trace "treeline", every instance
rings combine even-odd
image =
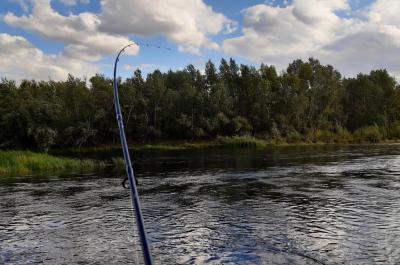
[[[144,142],[159,140],[183,140],[212,139],[218,136],[249,135],[275,141],[337,142],[364,141],[377,142],[384,139],[400,139],[400,89],[394,78],[385,70],[376,70],[367,75],[361,73],[355,78],[343,78],[339,72],[329,65],[321,65],[318,60],[312,59],[308,61],[296,60],[288,66],[287,70],[279,74],[274,67],[262,64],[259,68],[237,64],[232,58],[228,61],[222,59],[218,68],[209,60],[203,74],[191,64],[183,70],[163,73],[157,70],[143,77],[140,70],[136,70],[131,78],[118,82],[124,119],[129,140]],[[50,147],[79,147],[118,142],[118,130],[116,125],[113,102],[112,79],[97,74],[88,81],[69,76],[65,82],[24,80],[18,85],[13,81],[2,79],[0,86],[0,148],[24,148],[46,150]]]

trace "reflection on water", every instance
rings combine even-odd
[[[376,146],[314,147],[285,148],[263,151],[257,150],[177,152],[157,154],[149,153],[139,155],[135,161],[144,216],[156,264],[397,264],[400,260],[400,145],[376,145]],[[137,237],[134,233],[128,192],[120,187],[121,177],[117,174],[104,172],[100,174],[50,177],[33,181],[25,178],[0,183],[0,263],[11,264],[136,264],[140,256]]]

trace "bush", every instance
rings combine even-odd
[[[287,138],[287,142],[289,143],[293,143],[300,142],[302,141],[302,137],[296,130],[292,130],[288,133]]]
[[[335,141],[337,137],[332,131],[328,130],[316,130],[315,133],[315,140],[319,142],[330,143],[335,142]]]
[[[336,135],[336,142],[343,142],[348,143],[353,141],[353,137],[351,133],[345,128],[341,127],[338,127]]]
[[[377,143],[381,141],[383,137],[379,128],[377,125],[373,125],[373,126],[364,127],[356,130],[353,135],[356,141],[365,142]]]
[[[276,123],[277,122],[272,122],[272,125],[270,131],[271,131],[271,135],[272,139],[281,139],[281,134],[279,129]]]
[[[393,139],[400,139],[400,123],[396,123],[390,127],[388,131],[388,138]]]
[[[250,134],[252,130],[252,127],[248,120],[245,118],[240,116],[236,116],[238,117],[233,118],[230,123],[230,127],[232,134],[237,135],[243,136],[244,135]]]
[[[216,135],[223,135],[226,133],[228,125],[229,125],[229,119],[224,113],[220,112],[219,112],[214,119],[214,126],[216,133]]]
[[[63,139],[62,143],[59,143],[60,146],[72,146],[76,147],[89,146],[94,144],[94,140],[96,136],[97,131],[90,127],[89,124],[80,123],[79,125],[75,127],[71,126],[66,128],[63,133]]]
[[[264,148],[267,146],[267,142],[264,140],[257,139],[253,137],[249,136],[235,136],[233,137],[219,137],[217,138],[217,142],[220,147],[241,148]]]
[[[34,139],[38,150],[42,152],[48,152],[49,148],[53,145],[54,145],[57,134],[58,133],[54,130],[48,127],[39,127],[29,131],[29,133]]]

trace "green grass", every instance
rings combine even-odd
[[[220,147],[239,148],[265,148],[270,145],[272,145],[267,141],[262,139],[258,139],[254,137],[248,136],[236,136],[232,137],[221,137],[217,138],[216,142]]]
[[[319,130],[311,131],[303,135],[297,133],[293,133],[285,137],[271,138],[262,139],[250,136],[217,137],[216,139],[212,140],[182,141],[172,141],[158,142],[146,144],[140,143],[130,142],[130,147],[133,151],[133,153],[138,152],[154,151],[156,152],[171,151],[228,148],[234,149],[243,148],[252,148],[263,149],[272,147],[317,145],[371,143],[398,143],[400,139],[400,123],[397,127],[386,132],[376,126],[372,126],[359,129],[352,133],[345,129],[339,129],[335,132],[327,130]],[[76,148],[70,148],[62,150],[53,150],[53,154],[58,154],[81,155],[86,156],[92,154],[98,154],[103,153],[108,157],[111,153],[114,158],[122,155],[121,146],[116,144],[92,147]],[[116,167],[123,167],[123,161],[112,159],[112,164]],[[389,137],[385,137],[386,133]]]
[[[234,136],[232,137],[218,137],[217,139],[209,141],[187,142],[168,143],[148,144],[140,146],[141,145],[137,146],[133,149],[140,151],[163,151],[186,150],[201,149],[224,148],[265,148],[273,144],[265,140],[259,139],[249,136]]]
[[[125,162],[123,158],[121,157],[112,157],[112,163],[114,168],[119,169],[124,169],[125,167]]]
[[[90,170],[95,169],[106,166],[104,162],[86,159],[83,160],[67,158],[56,157],[48,154],[40,153],[36,153],[29,151],[0,151],[0,175],[15,174],[29,174],[47,171],[55,171],[78,170]]]
[[[150,152],[154,151],[156,152],[173,151],[188,150],[211,149],[216,149],[229,148],[233,149],[242,148],[250,148],[265,149],[263,148],[291,145],[303,145],[324,144],[318,141],[314,142],[310,141],[291,142],[284,139],[272,139],[268,140],[256,138],[251,136],[233,136],[231,137],[218,137],[214,140],[196,141],[192,142],[178,141],[170,141],[158,143],[142,144],[134,143],[130,143],[130,148],[135,152]],[[78,154],[85,155],[97,153],[112,153],[114,157],[122,155],[121,145],[104,145],[106,146],[101,146],[85,148],[70,148],[63,150],[57,150],[52,152],[56,154],[63,154],[67,153],[71,155],[76,155]],[[117,167],[123,166],[123,160],[119,160],[112,158],[112,164]]]

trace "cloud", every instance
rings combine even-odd
[[[374,69],[386,68],[393,74],[400,77],[400,63],[397,56],[400,51],[400,46],[396,44],[397,40],[393,39],[393,37],[384,33],[376,31],[364,31],[352,34],[351,34],[325,47],[318,53],[319,58],[322,58],[324,63],[329,63],[334,65],[348,76],[354,76],[361,72],[363,73],[367,73]]]
[[[398,78],[400,75],[400,63],[397,59],[400,52],[400,19],[398,15],[400,11],[400,2],[395,0],[377,0],[367,9],[363,13],[357,27],[354,27],[344,30],[344,34],[323,47],[320,52],[320,57],[326,61],[331,63],[347,74],[353,76],[360,72],[368,72],[374,69],[380,69],[385,68]]]
[[[310,52],[329,42],[339,33],[341,28],[348,26],[353,22],[340,18],[335,13],[335,11],[349,8],[344,0],[323,1],[315,0],[296,0],[292,5],[281,7],[275,7],[267,5],[258,5],[247,8],[243,11],[244,15],[243,35],[238,37],[225,40],[223,44],[224,51],[230,54],[238,54],[257,62],[262,61],[275,61],[282,57],[287,58],[299,56],[305,56]]]
[[[50,0],[36,0],[32,12],[29,16],[19,16],[9,13],[4,16],[4,20],[7,24],[35,32],[44,37],[64,43],[66,46],[65,51],[66,55],[72,58],[91,61],[98,60],[105,56],[114,54],[120,48],[130,42],[129,38],[123,36],[101,32],[98,28],[101,22],[95,14],[86,12],[75,15],[64,16],[53,10],[50,4]],[[134,46],[126,51],[131,55],[137,55],[139,48]]]
[[[71,6],[75,5],[79,3],[84,4],[89,4],[90,2],[90,0],[60,0],[61,3],[67,6]]]
[[[39,49],[35,47],[23,37],[10,35],[5,33],[0,33],[0,76],[16,80],[27,79],[34,79],[45,80],[50,78],[56,80],[61,80],[66,78],[69,72],[70,73],[78,77],[91,76],[100,70],[97,65],[66,57],[61,54],[45,54]]]
[[[32,13],[27,16],[17,16],[11,13],[5,14],[4,21],[9,25],[35,32],[47,38],[65,43],[69,56],[91,60],[99,59],[103,56],[113,54],[119,48],[130,41],[128,36],[132,34],[143,36],[157,36],[162,35],[179,46],[179,50],[198,54],[201,48],[218,49],[219,45],[211,40],[209,36],[223,32],[232,33],[235,29],[235,23],[226,18],[223,14],[214,12],[211,7],[207,5],[201,0],[162,0],[157,1],[139,0],[101,0],[101,14],[86,12],[74,15],[63,16],[52,8],[49,0],[36,0],[34,5]],[[71,5],[76,4],[77,0],[60,0],[65,4]],[[130,49],[130,55],[137,55],[138,49]]]
[[[183,51],[198,53],[201,47],[205,47],[211,49],[218,49],[219,45],[210,39],[208,35],[215,35],[223,31],[230,32],[234,32],[235,24],[222,14],[214,12],[211,7],[207,5],[201,0],[162,0],[157,1],[139,0],[101,0],[102,12],[99,17],[101,21],[100,28],[106,32],[112,32],[120,34],[134,34],[144,36],[150,36],[163,35],[171,41],[179,45],[179,48]]]
[[[394,0],[377,0],[365,10],[351,10],[348,1],[344,0],[294,0],[291,4],[284,7],[277,7],[263,4],[250,7],[244,10],[244,23],[241,36],[224,40],[223,45],[224,52],[233,55],[239,55],[258,63],[263,62],[274,64],[282,69],[291,61],[297,58],[305,59],[312,56],[320,59],[324,63],[332,64],[347,75],[354,75],[361,71],[366,72],[378,68],[386,68],[394,74],[400,74],[400,65],[394,59],[400,51],[400,18],[398,14],[400,10],[400,1]],[[338,15],[344,12],[352,15],[352,17]]]
[[[212,40],[211,36],[221,33],[231,33],[235,31],[236,23],[230,20],[222,14],[215,12],[201,0],[160,0],[156,1],[140,0],[101,0],[101,9],[99,13],[84,12],[77,14],[64,15],[53,9],[50,0],[13,0],[32,4],[31,12],[25,15],[16,15],[10,12],[3,16],[3,21],[11,26],[18,27],[37,34],[45,38],[63,43],[65,48],[58,56],[66,63],[68,59],[73,63],[91,64],[114,54],[122,47],[131,42],[130,35],[149,36],[163,36],[172,42],[178,45],[178,49],[185,52],[198,53],[204,48],[217,50],[221,47]],[[58,0],[65,5],[74,5],[78,3],[87,2],[87,0]],[[134,46],[126,50],[128,55],[136,55],[139,51],[139,46]],[[34,51],[41,54],[42,60],[50,60],[53,55],[46,55],[38,50]],[[47,74],[37,74],[41,77],[47,76]],[[55,70],[50,72],[60,76]]]

